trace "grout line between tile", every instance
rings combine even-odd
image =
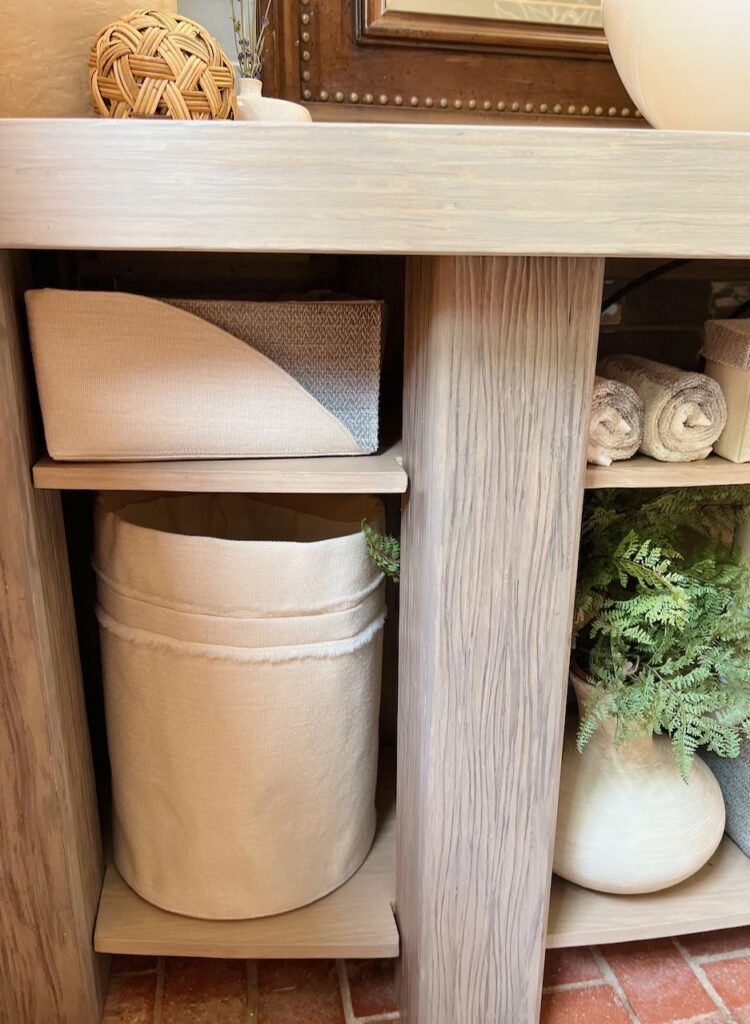
[[[159,957],[157,963],[157,980],[154,1003],[154,1009],[153,1024],[162,1024],[162,1015],[165,975],[165,957]]]
[[[603,978],[591,979],[586,981],[565,983],[558,985],[547,986],[543,988],[543,995],[548,995],[563,992],[581,990],[591,988],[609,986],[610,982]]]
[[[345,1024],[356,1024],[356,1019],[354,1015],[350,989],[345,960],[336,960],[336,969],[338,978],[343,1011],[345,1020]]]
[[[673,1024],[707,1024],[707,1022],[711,1022],[716,1020],[716,1012],[722,1012],[720,1011],[714,1011],[708,1014],[701,1014],[691,1018],[673,1022]]]
[[[750,948],[741,949],[714,954],[710,954],[695,956],[688,954],[695,963],[700,964],[707,964],[743,958],[750,958]]]
[[[247,1004],[247,1018],[248,1024],[257,1024],[258,1020],[259,1006],[258,979],[258,968],[257,961],[253,960],[246,960]]]
[[[719,994],[713,985],[700,964],[695,961],[688,952],[686,948],[678,938],[672,938],[673,943],[703,988],[709,995],[717,1007],[722,1013],[729,1024],[735,1024],[735,1019]]]
[[[590,947],[593,956],[605,980],[611,985],[630,1018],[632,1024],[640,1024],[640,1021],[629,1001],[620,983],[599,947]]]

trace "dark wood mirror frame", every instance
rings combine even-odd
[[[389,10],[387,0],[358,0],[358,42],[404,43],[451,47],[524,49],[529,52],[554,52],[570,57],[580,54],[608,59],[609,53],[604,33],[601,29],[583,28],[551,24],[536,24],[469,17],[459,17],[430,14],[411,13]]]
[[[308,104],[315,120],[434,121],[579,124],[646,126],[625,92],[609,55],[603,33],[597,30],[402,13],[387,10],[385,0],[285,0],[274,5],[271,40],[264,70],[266,93]]]

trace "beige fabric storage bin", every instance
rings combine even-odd
[[[99,497],[95,549],[108,739],[112,766],[115,863],[126,881],[145,899],[171,912],[220,920],[277,914],[316,900],[341,885],[362,865],[374,836],[384,593],[383,576],[369,559],[360,526],[363,517],[380,526],[383,506],[374,498],[251,499],[245,496],[191,495],[138,500]]]
[[[714,450],[724,458],[736,463],[750,462],[750,320],[738,320],[711,321],[706,324],[703,354],[706,358],[706,373],[718,382],[724,394],[728,413],[727,426],[714,446]]]
[[[164,301],[130,294],[42,289],[25,294],[33,357],[48,450],[53,459],[108,461],[337,455],[358,455],[374,452],[378,445],[378,404],[384,304],[372,301],[307,301],[273,302],[176,300]]]

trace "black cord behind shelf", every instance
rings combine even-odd
[[[641,275],[619,288],[604,299],[601,310],[604,314],[609,308],[618,302],[629,293],[673,271],[695,261],[688,259],[676,259],[664,263]]]
[[[601,310],[602,314],[629,294],[654,280],[658,279],[679,268],[696,261],[690,259],[675,259],[664,263],[630,281],[603,299]],[[730,319],[739,319],[750,315],[750,298],[739,306],[732,314]]]

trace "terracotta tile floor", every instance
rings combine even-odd
[[[115,957],[103,1024],[374,1024],[398,1020],[393,977],[393,961],[230,961]],[[550,952],[547,958],[541,1024],[750,1024],[750,927],[687,937],[619,945]],[[479,1021],[475,1024],[497,1024],[501,1022]]]
[[[586,949],[551,951],[547,956],[541,1024],[750,1024],[750,927],[713,933]]]
[[[102,1024],[377,1024],[399,1020],[395,1001],[393,961],[232,961],[172,958],[114,957],[107,1000]]]

